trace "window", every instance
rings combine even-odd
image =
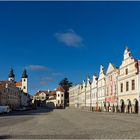
[[[126,82],[126,91],[130,90],[129,89],[129,82]]]
[[[58,103],[59,105],[59,101],[58,99]]]
[[[26,89],[25,85],[23,88],[24,89]]]
[[[113,93],[113,89],[111,85],[111,96]]]
[[[63,97],[63,94],[61,94],[61,97]]]
[[[125,69],[125,73],[127,76],[128,72],[128,68]]]
[[[58,96],[59,98],[59,93]]]
[[[107,94],[106,94],[108,97],[109,93],[109,88],[107,86]]]
[[[132,80],[132,90],[135,90],[135,80]]]
[[[111,74],[110,79],[112,82],[112,76]]]
[[[117,86],[116,88],[117,85],[115,83],[115,93],[116,95]]]
[[[27,79],[24,79],[24,83],[26,80]]]
[[[63,100],[61,100],[62,105],[63,104]]]
[[[121,83],[121,92],[123,92],[123,83]]]

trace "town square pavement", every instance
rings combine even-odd
[[[101,112],[93,112],[83,111],[79,109],[69,109],[71,108],[63,109],[56,109],[52,110],[44,108],[44,109],[33,110],[20,112],[14,112],[10,114],[6,115],[0,115],[0,139],[140,139],[140,115],[136,114],[107,113]]]

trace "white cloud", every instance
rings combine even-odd
[[[25,69],[36,71],[48,70],[48,67],[41,65],[30,65],[25,67],[27,68]]]
[[[73,47],[79,47],[83,46],[83,38],[79,35],[73,30],[71,29],[72,30],[68,30],[65,32],[59,32],[55,34],[55,36],[59,42],[61,42],[68,46]]]
[[[40,78],[39,79],[39,84],[42,85],[46,85],[46,84],[54,81],[55,80],[51,77],[42,77]]]

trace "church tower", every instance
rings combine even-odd
[[[28,76],[26,70],[27,69],[25,69],[22,74],[22,88],[23,92],[28,93]]]
[[[9,77],[8,80],[10,81],[14,81],[15,79],[14,80],[15,77],[13,69],[11,67],[8,77]]]

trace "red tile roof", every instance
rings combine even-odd
[[[16,82],[16,86],[22,86],[22,82]]]
[[[55,90],[47,92],[49,91],[47,90],[42,90],[38,91],[35,95],[38,95],[42,93],[42,92],[46,94],[47,95],[56,95],[56,91]]]
[[[56,91],[50,91],[50,94],[55,95],[56,93]]]
[[[1,81],[0,82],[0,87],[5,87],[7,83],[8,85],[9,86],[15,88],[17,88],[18,89],[15,84],[15,82],[12,82],[7,80],[3,81],[5,80]]]
[[[64,92],[65,90],[61,87],[59,87],[55,90],[58,91]]]
[[[49,94],[48,90],[44,91],[39,91],[34,95],[38,95],[42,93],[42,92],[46,94]]]

